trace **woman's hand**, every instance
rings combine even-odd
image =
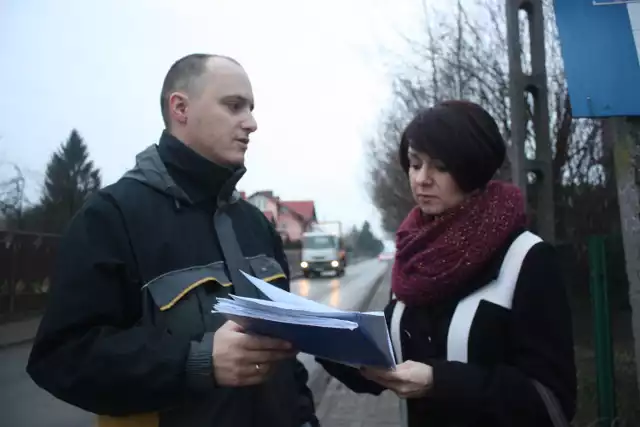
[[[406,399],[424,397],[433,385],[433,371],[431,366],[421,363],[413,361],[407,361],[397,366],[395,370],[387,370],[371,368],[362,368],[362,375],[368,379],[377,383],[395,392],[401,398]]]

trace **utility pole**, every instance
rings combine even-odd
[[[536,230],[546,241],[555,242],[555,218],[552,167],[552,155],[549,124],[548,93],[545,53],[545,30],[542,0],[506,0],[506,14],[509,67],[509,91],[511,110],[511,141],[510,158],[512,165],[512,180],[520,187],[527,202],[530,213],[534,213]],[[531,59],[531,74],[525,74],[522,69],[522,42],[520,35],[519,10],[524,10],[528,15]],[[527,101],[527,94],[531,94],[534,100],[532,120],[535,137],[535,158],[531,160],[526,157],[525,146],[527,138],[527,124],[529,120],[529,107]],[[533,185],[529,185],[528,173],[533,171],[535,178]],[[534,194],[528,195],[530,189]],[[535,206],[530,206],[529,201]]]
[[[620,214],[622,237],[624,249],[627,276],[629,284],[629,302],[632,308],[632,328],[635,345],[637,383],[640,387],[640,196],[638,187],[640,183],[640,172],[638,163],[640,159],[640,117],[613,117],[605,120],[605,141],[609,146],[613,145],[614,164]]]

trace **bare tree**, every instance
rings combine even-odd
[[[11,226],[20,222],[24,207],[24,194],[25,180],[21,170],[17,165],[9,164],[14,173],[8,178],[0,183],[0,215],[6,226]]]
[[[506,141],[510,144],[510,126],[509,77],[504,2],[497,0],[458,0],[448,12],[436,12],[425,7],[422,19],[424,31],[422,36],[417,38],[404,37],[411,54],[401,57],[390,53],[394,60],[393,100],[381,117],[379,131],[369,144],[370,193],[381,214],[385,230],[392,234],[413,204],[405,176],[398,163],[397,150],[401,130],[418,110],[445,99],[467,99],[479,103],[494,116]],[[604,158],[599,122],[590,120],[574,120],[571,114],[570,100],[567,94],[557,34],[550,5],[547,5],[547,54],[552,136],[554,156],[553,174],[556,187],[605,183],[605,174],[601,163]],[[526,150],[531,158],[535,146],[535,136],[530,120]],[[510,161],[506,160],[496,178],[510,180]],[[565,205],[566,191],[557,191],[558,205]],[[523,69],[528,70],[530,58],[526,49],[523,53]],[[528,108],[529,116],[533,116],[533,104],[529,97],[522,100]],[[528,39],[525,25],[521,25],[523,46]],[[564,215],[558,215],[560,222]]]

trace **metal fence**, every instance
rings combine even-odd
[[[55,257],[59,236],[50,234],[6,231],[0,231],[0,322],[22,317],[30,313],[41,311],[46,303],[51,274]]]
[[[578,412],[573,425],[609,426],[614,425],[640,425],[640,410],[637,404],[639,393],[635,382],[636,370],[633,355],[633,337],[631,325],[631,308],[629,302],[629,290],[621,235],[612,234],[604,236],[598,235],[560,245],[559,250],[572,307],[577,368],[578,372]]]

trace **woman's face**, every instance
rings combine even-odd
[[[451,175],[446,169],[443,163],[436,159],[432,159],[424,153],[416,151],[409,146],[408,152],[410,185],[414,199],[424,214],[431,215],[438,215],[460,204],[464,200],[465,195],[459,187]]]

